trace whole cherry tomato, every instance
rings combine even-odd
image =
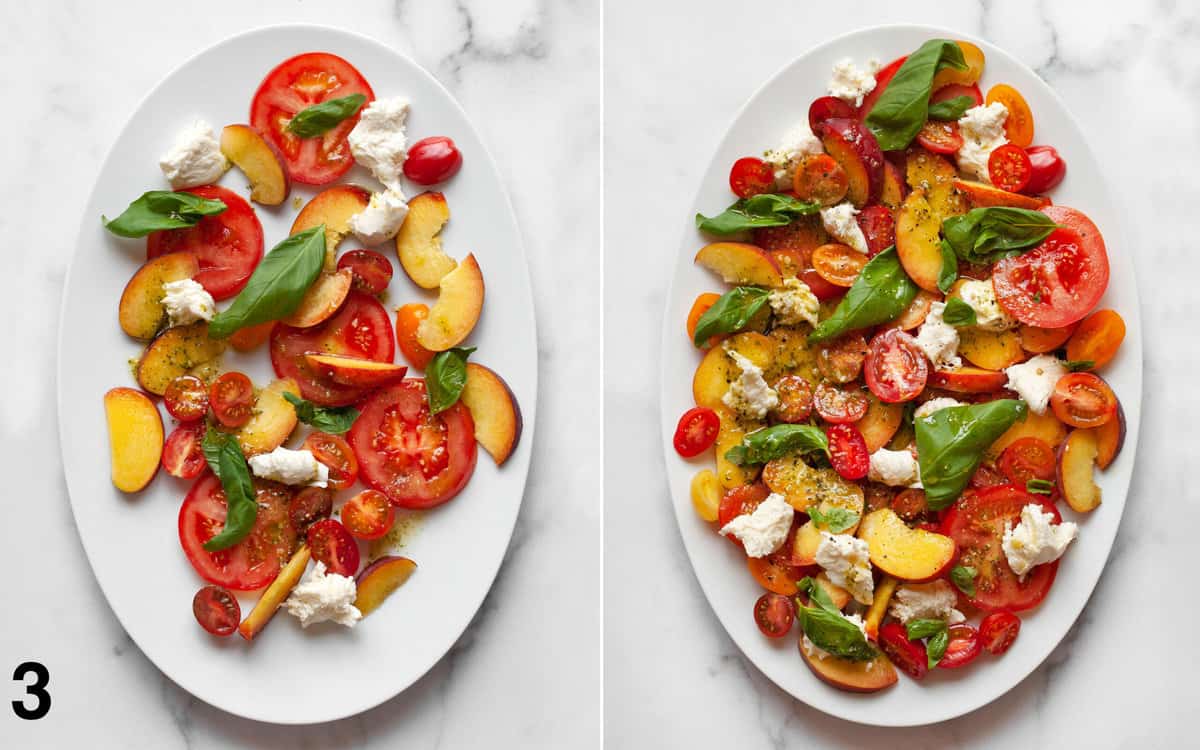
[[[404,176],[416,183],[422,185],[430,185],[442,182],[454,176],[461,168],[463,161],[462,155],[453,140],[444,136],[434,136],[419,140],[410,147],[403,168]]]
[[[1031,166],[1031,175],[1029,181],[1025,187],[1025,192],[1033,194],[1045,192],[1057,186],[1064,179],[1066,172],[1066,163],[1053,146],[1030,146],[1026,150]]]

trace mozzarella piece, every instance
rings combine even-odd
[[[389,188],[399,189],[401,173],[406,157],[406,122],[411,104],[406,97],[398,96],[385,99],[376,99],[361,111],[358,122],[348,136],[348,141],[352,154],[357,162],[368,169],[380,182]]]
[[[332,621],[344,626],[353,627],[362,617],[362,613],[353,605],[357,595],[356,585],[353,578],[334,573],[327,573],[325,563],[318,561],[312,571],[294,588],[284,604],[288,612],[299,619],[302,629],[319,622]]]
[[[771,290],[768,295],[768,301],[779,323],[783,325],[796,325],[805,321],[814,327],[818,325],[819,301],[808,286],[799,278],[787,278],[782,288]]]
[[[1004,105],[999,102],[969,108],[958,121],[964,144],[957,150],[957,161],[961,170],[981,181],[991,184],[988,168],[988,161],[992,151],[1008,142],[1005,133],[1004,127],[1008,112]]]
[[[1029,503],[1022,509],[1020,521],[1005,531],[1002,542],[1002,547],[1010,568],[1022,579],[1035,566],[1055,561],[1061,557],[1067,546],[1078,536],[1078,526],[1070,521],[1053,525],[1053,514],[1046,512],[1038,503]]]
[[[957,350],[960,340],[958,330],[944,321],[945,302],[933,302],[916,338],[916,342],[929,359],[936,369],[956,368],[961,366],[961,360],[957,355]]]
[[[789,534],[794,514],[794,510],[779,493],[771,493],[751,514],[740,514],[720,529],[722,535],[734,537],[741,541],[748,557],[763,557],[773,552],[781,546]]]
[[[820,214],[824,227],[829,234],[842,243],[861,253],[866,254],[868,250],[865,236],[855,217],[859,212],[851,203],[845,202],[835,206],[821,209]]]
[[[722,400],[725,405],[742,415],[755,419],[764,419],[768,412],[779,404],[778,394],[768,385],[763,377],[763,370],[741,354],[727,348],[726,352],[731,357],[741,370],[740,376],[730,384]]]
[[[1004,370],[1008,379],[1007,387],[1018,394],[1027,404],[1031,410],[1038,414],[1043,414],[1059,379],[1068,373],[1064,363],[1051,355],[1040,354],[1023,363],[1010,366]]]
[[[794,171],[805,156],[823,154],[824,150],[822,143],[812,132],[806,118],[797,124],[785,134],[777,148],[767,151],[762,159],[773,168],[777,189],[788,190],[792,189]]]
[[[897,588],[889,604],[889,614],[903,624],[915,619],[931,619],[946,620],[950,625],[965,621],[965,616],[955,608],[958,600],[956,592],[948,582],[940,579],[932,582],[920,584],[906,583]]]
[[[948,397],[939,397],[930,400],[922,404],[915,409],[913,414],[914,418],[921,418],[932,414],[945,408],[963,405],[958,400]]]
[[[994,331],[1004,331],[1014,328],[1019,325],[1018,321],[1010,317],[1000,306],[996,298],[994,287],[990,279],[982,280],[971,279],[963,282],[960,286],[957,293],[961,300],[974,310],[976,317],[976,326],[982,329]]]
[[[874,90],[877,84],[875,74],[881,67],[879,61],[874,59],[868,60],[865,68],[861,69],[857,67],[851,58],[843,58],[833,65],[832,77],[827,88],[829,95],[839,98],[856,107],[860,107],[865,96]]]
[[[229,166],[211,127],[206,121],[198,120],[179,133],[172,147],[160,158],[159,165],[164,175],[175,190],[216,183]]]
[[[832,583],[846,590],[860,603],[870,605],[873,599],[874,586],[867,542],[848,534],[833,534],[827,531],[821,531],[821,540],[815,555],[816,562],[823,568]]]
[[[891,486],[921,488],[918,460],[907,450],[900,450],[896,451],[880,448],[870,455],[868,478],[872,481],[878,482]]]
[[[326,465],[316,460],[312,452],[308,450],[292,450],[282,447],[278,447],[269,453],[252,456],[248,461],[249,466],[254,475],[264,479],[291,485],[306,485],[324,488],[328,486],[329,471]]]
[[[372,194],[367,206],[362,211],[351,216],[349,223],[350,229],[361,242],[368,246],[381,244],[395,237],[408,214],[409,209],[404,195],[400,190],[390,188],[384,192]]]
[[[202,320],[211,321],[215,314],[215,303],[213,297],[201,284],[189,278],[164,283],[162,304],[167,313],[171,326],[180,326]]]

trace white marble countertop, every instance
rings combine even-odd
[[[1194,429],[1200,414],[1191,374],[1198,365],[1193,301],[1200,263],[1191,241],[1200,227],[1197,132],[1200,59],[1197,10],[1182,3],[932,2],[783,3],[773,0],[714,3],[674,0],[633,3],[609,0],[605,16],[606,304],[605,725],[607,747],[729,748],[907,747],[1140,748],[1196,746],[1191,716],[1200,694],[1192,678],[1197,661],[1190,634],[1200,609],[1180,571],[1193,567],[1187,529],[1200,522],[1200,510],[1183,468],[1196,461]],[[1006,696],[973,714],[931,727],[891,731],[854,725],[819,713],[780,691],[743,657],[711,612],[691,571],[667,496],[658,425],[658,344],[668,277],[698,182],[725,127],[763,80],[803,51],[829,38],[863,26],[901,21],[960,28],[1006,48],[1035,69],[1060,93],[1110,170],[1114,192],[1128,209],[1140,253],[1136,261],[1145,325],[1144,421],[1131,495],[1108,567],[1083,616],[1047,662]]]
[[[0,227],[14,240],[36,226],[41,239],[9,242],[0,305],[13,356],[0,371],[0,451],[10,515],[0,534],[10,573],[0,625],[0,746],[9,748],[116,747],[192,748],[597,747],[600,732],[601,604],[597,591],[600,572],[600,374],[592,347],[579,345],[580,332],[600,329],[600,284],[565,284],[563,280],[600,278],[600,181],[576,176],[600,174],[600,10],[597,1],[568,3],[417,0],[220,0],[182,5],[142,0],[100,3],[56,1],[6,4],[0,14],[0,88],[7,103],[7,178],[0,182]],[[461,102],[497,161],[518,214],[530,264],[540,339],[540,392],[538,436],[528,488],[508,557],[478,617],[450,654],[413,687],[367,714],[326,725],[284,728],[241,720],[200,703],[164,677],[125,635],[98,589],[74,528],[60,469],[53,378],[61,287],[82,207],[108,147],[134,106],[161,77],[185,59],[233,33],[286,21],[330,24],[379,38],[432,71]],[[10,678],[15,665],[32,658],[51,669],[52,711],[42,721],[18,721],[7,705],[23,692]]]

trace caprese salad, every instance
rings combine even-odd
[[[498,374],[471,359],[476,347],[464,346],[484,308],[484,279],[474,254],[457,260],[443,249],[440,233],[451,216],[445,194],[430,189],[408,199],[404,187],[438,185],[456,176],[464,159],[452,139],[435,135],[407,144],[408,98],[377,98],[364,76],[345,58],[316,51],[285,60],[266,75],[249,105],[249,123],[226,125],[218,136],[205,121],[187,125],[159,163],[170,190],[153,187],[103,226],[121,238],[145,238],[145,259],[121,293],[117,316],[123,332],[146,347],[132,363],[136,387],[116,387],[104,394],[114,485],[123,492],[139,492],[160,470],[191,485],[182,492],[177,531],[183,553],[205,585],[193,596],[193,611],[201,627],[215,635],[254,638],[282,606],[305,627],[329,620],[349,627],[381,605],[415,571],[416,563],[386,550],[363,565],[365,541],[385,539],[395,526],[397,509],[428,510],[451,500],[469,483],[481,444],[499,466],[509,458],[521,435],[521,418],[516,399]],[[296,196],[291,233],[264,255],[264,233],[255,206],[284,207],[294,183],[315,187],[307,203]],[[413,284],[437,296],[398,307],[395,328],[382,300],[394,275],[383,246],[390,246]],[[269,359],[277,379],[256,385],[245,373],[221,367],[226,348]],[[356,163],[367,169],[376,186],[339,182]],[[245,619],[235,592],[262,591]],[[174,424],[166,438],[158,400]],[[351,237],[364,246],[337,253]],[[243,175],[225,181],[231,166]],[[395,361],[397,345],[407,365]]]
[[[700,355],[693,382],[695,406],[680,418],[673,445],[681,458],[714,457],[715,466],[696,473],[690,491],[696,514],[743,552],[750,575],[767,591],[747,606],[765,637],[782,638],[797,630],[800,655],[818,677],[845,690],[871,692],[897,683],[896,667],[918,681],[935,669],[962,668],[984,652],[998,656],[1014,645],[1024,613],[1042,603],[1053,586],[1060,559],[1080,530],[1061,516],[1063,503],[1080,518],[1102,502],[1092,471],[1108,467],[1122,447],[1125,419],[1117,396],[1100,374],[1118,353],[1126,328],[1118,311],[1097,308],[1109,282],[1109,263],[1102,233],[1084,212],[1053,203],[1047,195],[1063,180],[1067,164],[1052,145],[1034,145],[1034,117],[1021,92],[1001,82],[981,89],[985,54],[973,43],[933,38],[887,66],[844,59],[835,65],[826,91],[775,148],[734,162],[728,180],[736,200],[722,211],[695,217],[708,240],[694,259],[731,287],[698,296],[687,318],[687,334]]]

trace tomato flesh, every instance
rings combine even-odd
[[[241,372],[227,372],[218,377],[209,388],[209,403],[218,422],[227,427],[235,428],[240,427],[247,423],[253,415],[253,407],[255,400],[252,381]]]
[[[718,528],[722,528],[739,515],[751,513],[769,496],[770,490],[761,481],[756,483],[744,485],[730,489],[723,495],[719,505],[718,514]],[[729,538],[740,546],[740,542],[734,537]]]
[[[964,140],[960,132],[957,122],[952,122],[929,120],[922,127],[916,137],[919,144],[929,151],[940,154],[952,154],[962,147]]]
[[[337,265],[339,269],[349,268],[353,275],[353,288],[369,294],[380,294],[387,289],[394,273],[393,266],[387,258],[375,251],[364,249],[356,249],[343,254],[338,260]]]
[[[171,381],[163,395],[164,404],[169,414],[176,419],[182,422],[190,422],[202,419],[207,414],[208,406],[208,389],[200,378],[193,375],[182,375]]]
[[[1017,615],[1011,612],[1002,610],[991,613],[984,617],[980,624],[979,631],[979,636],[982,647],[993,655],[1000,655],[1006,652],[1016,640],[1020,630],[1021,622]]]
[[[870,457],[865,440],[858,428],[851,424],[832,424],[826,430],[831,465],[840,476],[848,480],[858,480],[867,476],[870,462]]]
[[[315,430],[306,437],[302,448],[309,450],[317,461],[327,466],[329,470],[329,488],[335,490],[348,488],[357,480],[359,469],[358,460],[346,440],[339,436]]]
[[[679,455],[689,458],[696,456],[708,449],[715,442],[720,426],[720,421],[715,411],[702,407],[696,407],[685,412],[679,420],[674,437],[674,446]]]
[[[976,84],[969,85],[961,84],[948,84],[939,88],[931,94],[929,101],[930,105],[953,99],[961,96],[965,96],[969,97],[973,100],[972,107],[984,104],[984,97],[978,85]]]
[[[289,503],[288,512],[289,519],[293,527],[301,534],[306,533],[309,527],[318,521],[330,517],[332,512],[333,496],[329,489],[317,487],[305,487],[298,492]]]
[[[1032,174],[1032,167],[1030,159],[1023,149],[1012,144],[1005,144],[993,150],[989,157],[988,164],[989,177],[995,186],[1010,192],[1020,192],[1026,189]]]
[[[237,628],[241,619],[240,605],[235,597],[226,589],[215,585],[208,585],[198,590],[193,599],[193,613],[200,625],[210,634],[224,637],[232,634]]]
[[[328,572],[350,577],[357,573],[360,560],[360,552],[357,544],[344,525],[336,519],[324,519],[315,523],[307,530],[306,539],[314,559],[324,564]]]
[[[858,277],[867,260],[866,256],[845,245],[834,243],[821,245],[813,251],[811,260],[813,268],[820,276],[832,285],[849,288]]]
[[[163,447],[161,462],[164,469],[172,476],[183,479],[194,479],[202,473],[207,465],[201,446],[206,428],[202,422],[198,424],[184,424],[177,427],[167,438]]]
[[[823,96],[813,101],[809,109],[808,114],[810,129],[815,133],[819,125],[826,120],[840,118],[851,119],[856,117],[856,111],[854,107],[842,99],[831,96]]]
[[[383,537],[392,529],[395,519],[395,508],[383,493],[373,490],[364,490],[348,500],[342,508],[341,513],[342,522],[351,535],[364,540],[371,540]]]
[[[756,624],[764,635],[771,638],[782,638],[790,632],[795,618],[795,607],[790,597],[775,593],[766,593],[757,600],[754,606],[754,616]]]
[[[857,379],[862,370],[868,349],[866,339],[859,333],[849,333],[830,342],[818,345],[817,354],[817,367],[822,376],[833,382],[843,384],[852,382]]]
[[[421,139],[409,147],[403,167],[403,173],[409,180],[421,185],[431,185],[448,180],[461,169],[463,162],[462,154],[452,139],[444,136],[433,136]]]
[[[860,211],[856,219],[863,233],[867,243],[869,257],[873,257],[889,247],[895,244],[895,220],[891,209],[882,205],[872,205],[864,208]]]
[[[924,391],[928,376],[928,361],[912,336],[897,329],[888,329],[874,337],[870,343],[864,366],[866,384],[873,394],[886,403],[898,403],[913,400]]]

